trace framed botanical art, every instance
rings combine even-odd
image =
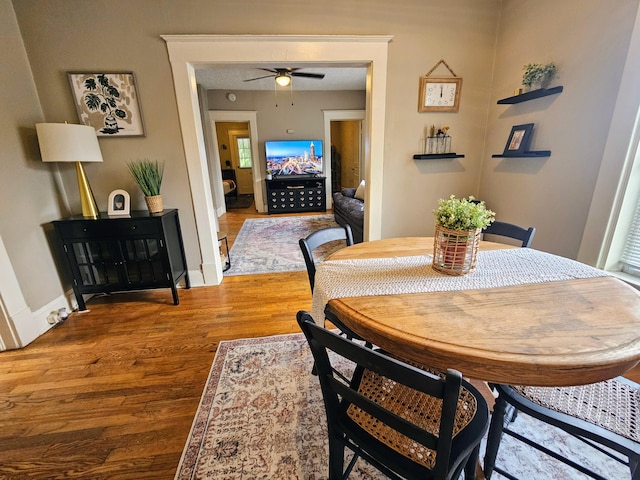
[[[527,152],[529,149],[531,142],[534,125],[535,124],[531,123],[529,124],[525,124],[513,126],[510,134],[504,149],[503,155],[507,156],[521,154]]]
[[[98,136],[107,137],[141,136],[145,135],[144,127],[134,73],[130,72],[115,72],[93,73],[69,72],[68,77],[74,98],[80,123],[94,127]]]

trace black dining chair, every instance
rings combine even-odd
[[[330,242],[339,241],[344,241],[347,247],[353,245],[353,237],[350,225],[346,225],[343,227],[329,227],[318,230],[312,233],[305,238],[298,241],[303,255],[308,275],[311,291],[313,292],[315,281],[316,265],[313,253],[317,248]]]
[[[640,480],[640,385],[621,377],[589,385],[566,387],[543,387],[491,385],[498,394],[493,411],[484,460],[484,477],[489,480],[494,470],[510,479],[518,479],[495,463],[503,433],[507,434],[575,469],[593,478],[605,480],[603,476],[551,449],[549,445],[539,445],[530,438],[508,427],[516,420],[518,412],[522,412],[567,432],[615,460],[629,466],[631,480]],[[622,455],[614,455],[609,449]]]
[[[535,227],[524,228],[514,224],[499,221],[495,221],[481,232],[485,234],[493,235],[511,238],[520,241],[522,247],[530,247],[536,231]]]
[[[393,480],[457,479],[465,470],[465,478],[473,478],[478,458],[479,446],[489,424],[488,406],[482,395],[455,370],[449,370],[441,375],[434,374],[410,365],[379,350],[364,347],[358,343],[318,326],[307,312],[299,311],[297,320],[310,346],[317,369],[326,411],[329,442],[329,480],[347,479],[359,457]],[[336,364],[343,358],[355,366],[351,377],[340,374]],[[345,447],[355,452],[345,470],[344,455]]]

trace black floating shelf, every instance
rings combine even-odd
[[[463,158],[464,156],[463,154],[449,153],[442,154],[417,154],[413,155],[413,160],[423,160],[440,159]]]
[[[536,157],[547,157],[551,156],[551,151],[546,150],[544,151],[531,151],[515,154],[496,154],[492,155],[492,158],[513,158]]]
[[[515,104],[539,98],[551,95],[557,94],[563,91],[563,86],[552,87],[554,88],[544,89],[540,89],[531,91],[518,95],[502,99],[497,101],[497,104]]]

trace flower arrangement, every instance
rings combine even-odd
[[[534,85],[540,85],[541,88],[546,88],[551,80],[553,79],[556,74],[557,70],[555,63],[551,62],[545,65],[539,64],[527,64],[523,66],[524,72],[522,80],[522,84],[527,87],[530,87]]]
[[[434,212],[436,225],[450,230],[467,231],[479,229],[483,229],[490,225],[495,219],[495,213],[485,207],[484,201],[477,202],[473,196],[459,199],[452,195],[447,199],[438,199],[438,208],[432,211]]]

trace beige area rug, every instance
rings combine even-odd
[[[227,276],[307,270],[298,242],[313,232],[325,228],[338,226],[332,214],[284,217],[273,216],[266,218],[246,219],[234,242],[230,252],[231,268],[223,274]],[[339,248],[344,247],[345,242],[332,242],[319,248],[314,252],[314,256],[320,259]]]
[[[318,480],[327,478],[328,452],[325,413],[317,377],[311,375],[312,361],[310,350],[302,334],[295,334],[233,341],[220,343],[200,404],[175,477],[179,480],[206,479],[213,480]],[[604,478],[620,480],[630,477],[627,468],[613,461],[579,441],[521,413],[513,426],[514,430],[535,436],[548,447],[571,452],[572,459],[602,473]],[[539,455],[529,447],[505,435],[500,450],[497,463],[523,480],[538,479],[557,479],[570,480],[588,478],[543,455]],[[350,480],[382,480],[387,478],[360,459],[350,476]],[[494,473],[491,480],[504,479],[501,475]]]

